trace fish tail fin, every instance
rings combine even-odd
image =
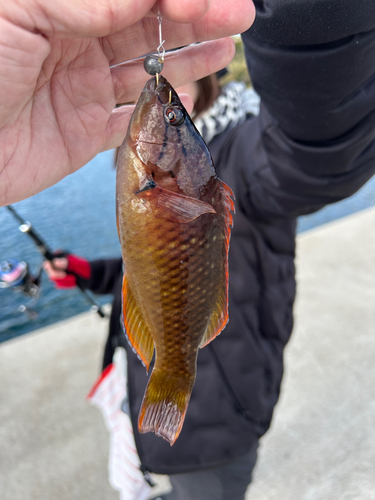
[[[170,373],[162,369],[154,368],[149,380],[142,403],[139,415],[138,424],[138,428],[141,433],[152,432],[162,437],[169,442],[171,447],[178,437],[181,431],[194,382],[196,376],[187,376],[183,378],[175,378]]]

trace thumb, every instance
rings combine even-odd
[[[64,257],[60,258],[55,258],[52,260],[52,264],[55,269],[64,270],[66,270],[68,267],[68,259]]]

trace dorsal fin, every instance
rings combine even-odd
[[[229,318],[228,311],[228,284],[229,280],[228,263],[228,256],[231,228],[233,225],[233,217],[232,212],[235,213],[235,208],[233,199],[234,195],[230,187],[220,180],[219,181],[221,185],[224,208],[224,219],[225,245],[226,259],[224,259],[222,272],[223,274],[223,286],[219,294],[217,302],[209,320],[205,333],[200,344],[200,349],[210,342],[223,330],[227,323]]]
[[[226,184],[223,181],[219,180],[222,188],[222,192],[224,200],[225,214],[225,218],[226,222],[225,227],[225,232],[227,239],[228,249],[229,251],[229,243],[231,227],[233,227],[233,214],[235,214],[234,194],[231,188]]]
[[[153,355],[154,347],[154,343],[149,330],[142,314],[135,300],[124,274],[122,291],[123,305],[123,321],[127,336],[130,343],[148,370]]]

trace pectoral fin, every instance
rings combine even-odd
[[[154,347],[154,343],[149,330],[142,314],[137,305],[132,292],[124,274],[122,291],[123,295],[123,317],[124,325],[128,339],[130,343],[148,370],[153,355]]]
[[[176,219],[182,223],[187,223],[206,213],[216,213],[215,209],[209,204],[194,198],[179,194],[156,185],[151,182],[146,188],[138,192],[137,195],[140,198],[148,201],[153,209],[157,209],[168,219]]]

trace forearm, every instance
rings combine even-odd
[[[84,283],[84,287],[97,294],[104,295],[113,293],[114,286],[119,277],[122,273],[122,261],[120,257],[116,259],[103,259],[92,261],[90,261],[91,275],[89,279]]]
[[[260,210],[290,216],[295,216],[316,210],[327,204],[349,196],[362,186],[374,173],[375,135],[375,4],[367,2],[355,2],[356,16],[352,17],[353,5],[345,0],[320,2],[308,0],[297,2],[264,1],[265,11],[258,11],[257,23],[244,36],[248,63],[254,86],[262,98],[261,114],[252,132],[258,135],[257,147],[264,151],[263,158],[257,158],[256,166],[250,164],[246,174],[254,202]],[[332,9],[336,9],[335,24],[332,28]]]

